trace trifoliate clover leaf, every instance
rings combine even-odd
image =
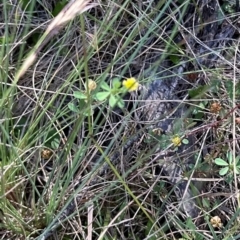
[[[189,142],[189,140],[187,139],[183,139],[182,142],[183,144],[187,145]]]
[[[106,100],[109,96],[110,94],[110,92],[107,92],[103,91],[105,92],[100,92],[96,93],[96,96],[97,100],[102,101]]]
[[[74,97],[78,99],[87,99],[87,96],[83,93],[79,91],[75,91],[73,94]]]
[[[100,85],[102,89],[106,90],[106,91],[110,92],[111,90],[110,86],[105,82],[103,81]]]
[[[226,175],[229,170],[229,167],[225,167],[223,168],[219,171],[219,175],[222,176]]]
[[[111,108],[112,106],[112,108],[117,104],[118,100],[115,96],[111,94],[109,100],[109,104]]]
[[[121,83],[119,79],[118,78],[114,78],[112,81],[112,85],[114,89],[119,89],[121,87]]]
[[[79,113],[79,110],[74,103],[68,103],[68,108],[72,111],[76,113]]]
[[[228,166],[229,164],[224,160],[220,158],[216,158],[215,160],[215,164],[219,166]]]

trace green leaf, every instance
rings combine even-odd
[[[224,11],[225,12],[228,14],[234,13],[235,10],[232,4],[228,2],[227,2],[223,4],[222,7],[222,8]]]
[[[211,79],[211,80],[210,84],[211,92],[215,93],[219,93],[219,89],[221,86],[221,81],[218,80],[220,79]]]
[[[169,57],[172,62],[172,63],[176,64],[176,65],[180,63],[180,59],[181,60],[179,56],[175,55],[171,54],[173,55],[170,55]]]
[[[74,97],[78,99],[86,99],[87,97],[84,93],[77,91],[76,90],[73,94]]]
[[[230,98],[233,99],[233,82],[231,81],[226,81],[225,84],[227,92]]]
[[[204,86],[200,86],[197,88],[189,90],[189,94],[190,98],[198,98],[202,96],[208,91],[210,87],[207,85],[202,85]]]
[[[68,103],[68,108],[72,111],[78,113],[79,113],[79,110],[74,103]]]
[[[47,137],[45,143],[44,141],[45,146],[52,149],[56,149],[59,148],[60,142],[60,136],[57,131],[56,129],[54,129],[50,130],[47,134]]]
[[[111,89],[108,84],[104,81],[103,81],[100,85],[102,89],[103,89],[109,92]]]
[[[124,109],[124,101],[121,99],[119,99],[118,103],[117,101],[117,106],[122,109],[123,107]]]
[[[215,164],[217,164],[219,166],[228,166],[229,164],[224,160],[220,158],[216,158],[215,160]]]
[[[54,138],[52,142],[51,141],[51,145],[52,149],[58,149],[60,145],[60,139],[58,138]]]
[[[32,5],[31,0],[21,0],[22,8],[24,8],[24,11],[30,11],[31,9],[31,3]],[[35,4],[34,2],[34,6],[35,8]]]
[[[67,3],[67,0],[61,0],[63,1],[58,1],[55,6],[52,12],[52,13],[54,17],[60,13],[60,12],[64,7]]]
[[[198,111],[194,111],[193,115],[194,113],[194,116],[195,119],[201,119],[199,120],[203,119],[204,115],[205,115],[204,112]]]
[[[152,231],[153,223],[149,220],[146,225],[145,230],[145,235],[148,236],[152,233]],[[152,237],[151,235],[151,240],[157,240],[157,237],[153,235]]]
[[[230,164],[232,164],[233,160],[233,154],[230,152],[227,153],[227,157],[228,159]]]
[[[222,168],[219,172],[219,173],[221,176],[226,175],[229,170],[229,167],[226,167]]]
[[[225,181],[229,184],[233,182],[234,176],[233,174],[229,174],[225,177]]]
[[[192,122],[188,123],[186,127],[188,128],[186,129],[190,129],[193,128],[196,124],[197,126],[197,122]]]
[[[90,110],[88,110],[86,109],[83,113],[84,116],[92,116],[94,113],[93,109],[91,107]]]
[[[203,198],[202,201],[202,203],[203,207],[207,208],[211,208],[209,207],[211,206],[209,200],[207,198]]]
[[[98,92],[97,94],[96,92],[96,97],[99,101],[103,101],[107,99],[109,97],[110,93],[111,92]]]
[[[196,230],[196,227],[191,218],[187,218],[186,225],[190,230]]]
[[[188,144],[189,142],[189,140],[187,139],[183,139],[182,142],[184,144]]]
[[[116,89],[117,89],[121,87],[121,83],[119,79],[118,78],[114,78],[112,81],[113,88]]]
[[[199,103],[198,107],[203,110],[205,109],[205,105],[204,102],[200,102],[202,103]]]
[[[111,108],[112,106],[112,108],[117,104],[118,100],[115,96],[111,94],[109,100],[109,104]]]
[[[202,119],[204,116],[205,115],[203,111],[205,109],[205,105],[204,102],[201,102],[197,105],[199,106],[196,106],[193,110],[193,114],[195,115],[194,118],[197,119]]]
[[[237,166],[238,165],[240,158],[239,154],[236,158],[235,156],[235,160]]]

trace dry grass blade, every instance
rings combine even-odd
[[[76,1],[72,1],[64,7],[62,11],[56,16],[48,27],[46,31],[47,34],[49,34],[57,32],[63,27],[65,23],[71,20],[77,16],[78,15],[86,11],[91,8],[96,6],[98,4],[93,3],[87,6],[87,4],[91,1],[89,0],[74,0]]]
[[[72,1],[64,7],[60,13],[55,17],[47,28],[43,35],[29,55],[24,62],[22,66],[16,76],[15,80],[16,84],[18,80],[24,75],[27,70],[33,63],[37,57],[38,52],[46,45],[48,41],[62,29],[66,23],[73,19],[78,15],[83,13],[88,10],[98,5],[98,4],[94,3],[87,5],[91,1],[89,0],[74,0],[76,1]]]
[[[1,113],[0,135],[1,195],[0,199],[1,239],[100,239],[221,239],[238,238],[239,232],[240,121],[239,42],[239,17],[228,0],[178,1],[148,1],[114,0],[106,1],[94,0],[24,1],[4,1],[0,6],[0,41],[1,48],[0,85],[0,97]],[[125,85],[133,79],[140,87],[135,91],[128,92],[134,84]]]
[[[94,208],[92,204],[90,207],[89,205],[88,212],[88,235],[87,239],[90,240],[92,240],[93,226],[93,212]]]

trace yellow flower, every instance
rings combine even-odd
[[[172,141],[173,145],[176,147],[181,146],[181,138],[178,136],[174,136],[171,141]]]
[[[122,82],[124,83],[122,83],[125,88],[130,92],[130,91],[134,91],[138,89],[139,84],[136,79],[132,77],[133,78],[127,78],[127,79]]]

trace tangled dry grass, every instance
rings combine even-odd
[[[227,23],[235,28],[235,34],[229,44],[220,46],[224,49],[217,67],[207,67],[196,63],[197,53],[187,44],[188,36],[194,38],[199,45],[204,44],[204,39],[197,39],[194,30],[194,13],[190,19],[182,19],[189,4],[197,9],[199,1],[119,1],[62,1],[63,5],[70,4],[62,9],[58,1],[44,1],[33,3],[29,1],[4,1],[0,6],[1,78],[0,98],[1,96],[0,123],[1,197],[0,202],[1,216],[0,239],[180,239],[237,239],[239,230],[239,184],[238,175],[233,165],[228,176],[219,176],[219,168],[214,161],[217,157],[227,161],[227,153],[231,152],[235,157],[240,154],[239,143],[239,40],[239,13],[223,11],[219,16],[225,19]],[[88,106],[79,104],[73,96],[73,92],[85,89],[86,81],[91,78],[98,84],[103,81],[110,83],[115,76],[121,79],[135,75],[143,86],[152,80],[150,76],[158,73],[158,65],[163,64],[170,59],[177,66],[186,55],[191,63],[189,69],[184,75],[189,87],[189,94],[195,97],[181,100],[189,106],[190,117],[184,120],[186,129],[177,129],[172,135],[195,136],[195,147],[192,151],[199,163],[192,176],[188,171],[184,177],[193,181],[201,216],[196,219],[186,218],[186,214],[179,209],[179,201],[174,193],[174,187],[169,180],[169,176],[164,176],[158,162],[152,158],[154,145],[149,139],[149,134],[139,127],[139,123],[135,117],[137,96],[125,96],[126,104],[124,111],[117,109],[112,110],[107,106],[94,102],[95,114],[84,118],[84,111]],[[134,138],[138,132],[142,132],[142,138],[134,144],[130,151],[123,152],[117,165],[109,168],[106,177],[92,185],[88,184],[97,176],[106,156],[112,156],[116,148],[121,149],[129,139]],[[75,210],[58,224],[59,218],[74,200],[84,191],[84,195]],[[80,110],[77,115],[68,108],[69,102],[76,104]],[[169,147],[171,143],[161,137],[157,140]],[[222,7],[227,1],[218,2]]]

